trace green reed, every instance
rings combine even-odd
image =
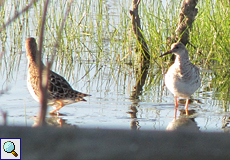
[[[199,12],[195,21],[191,35],[191,42],[197,47],[197,50],[193,50],[193,48],[191,51],[195,52],[198,50],[202,52],[203,56],[198,54],[197,59],[201,59],[198,57],[203,57],[205,60],[205,64],[209,64],[213,60],[217,61],[219,64],[224,65],[229,65],[229,55],[230,49],[229,45],[228,45],[230,41],[228,37],[230,36],[229,26],[230,24],[230,18],[229,1],[226,0],[222,1],[218,0],[214,2],[214,1],[209,0],[204,2],[203,1],[199,3]]]
[[[74,1],[71,7],[71,11],[67,18],[62,37],[60,37],[60,45],[58,49],[57,60],[59,59],[62,63],[73,61],[73,55],[81,59],[92,59],[98,62],[104,61],[108,62],[117,59],[125,61],[128,56],[131,61],[135,50],[138,46],[132,32],[132,28],[130,24],[130,18],[128,11],[131,3],[120,1],[117,11],[111,14],[109,6],[102,1],[91,1],[93,0],[83,1]],[[224,65],[227,63],[225,56],[228,56],[229,48],[229,23],[229,5],[228,1],[216,1],[211,0],[207,1],[200,1],[197,6],[199,11],[190,34],[190,41],[196,48],[187,45],[191,53],[191,57],[199,61],[205,57],[207,65],[213,59]],[[141,21],[143,32],[147,41],[152,57],[154,63],[159,63],[158,56],[169,48],[166,48],[167,37],[170,37],[176,26],[180,9],[181,1],[167,1],[165,6],[159,1],[143,1],[141,2],[140,13]],[[5,31],[1,31],[1,42],[5,42],[2,38],[6,37],[6,31],[8,38],[14,40],[11,44],[15,46],[14,48],[22,48],[23,45],[21,39],[31,36],[37,37],[41,22],[41,18],[43,7],[43,3],[39,1],[28,11],[19,18],[14,21]],[[50,2],[45,29],[45,34],[44,53],[48,55],[52,53],[52,46],[55,42],[57,38],[57,33],[65,11],[69,1],[63,0],[56,2]],[[26,5],[26,1],[15,2],[10,12],[11,16],[14,12],[19,11]],[[6,4],[2,6],[1,17],[6,16],[6,9],[3,8]],[[202,55],[197,54],[198,50]]]

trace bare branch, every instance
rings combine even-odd
[[[54,45],[54,51],[50,60],[47,64],[46,73],[45,79],[42,79],[43,65],[41,64],[39,66],[40,71],[39,72],[40,81],[41,97],[40,101],[41,103],[41,108],[40,112],[38,125],[40,126],[44,126],[46,124],[45,122],[45,118],[47,110],[47,92],[49,77],[49,71],[51,67],[54,60],[55,54],[56,56],[56,51],[59,46],[59,39],[60,41],[62,31],[68,15],[70,11],[73,0],[71,0],[65,13],[64,17],[62,21],[61,26],[58,33],[56,42]],[[40,61],[39,62],[41,63],[41,59],[42,47],[44,31],[46,16],[49,0],[46,1],[46,2],[44,11],[43,16],[41,29],[39,51],[39,56]]]
[[[39,116],[39,126],[44,126],[45,124],[45,118],[47,110],[47,97],[48,77],[49,73],[47,73],[46,77],[42,77],[43,68],[43,64],[41,64],[41,58],[43,42],[44,31],[46,18],[47,10],[49,2],[49,0],[46,0],[43,14],[42,21],[41,29],[40,33],[39,44],[39,52],[38,56],[39,62],[39,78],[40,76],[39,86],[41,93],[40,102],[41,104]],[[43,81],[46,82],[44,85]],[[44,81],[43,78],[46,78]]]

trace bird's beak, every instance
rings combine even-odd
[[[162,57],[168,54],[171,54],[172,52],[172,50],[169,51],[165,53],[158,57]]]

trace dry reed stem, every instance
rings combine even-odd
[[[0,29],[0,34],[1,32],[1,31],[5,29],[8,25],[21,15],[21,14],[25,12],[32,7],[32,5],[38,1],[39,0],[35,0],[31,1],[24,9],[21,10],[23,11],[17,12],[16,13],[13,17],[14,18],[12,18],[5,23],[7,24],[3,24],[1,28]],[[2,1],[1,5],[3,3]]]

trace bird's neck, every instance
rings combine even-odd
[[[33,68],[35,70],[39,70],[39,65],[43,66],[42,67],[42,69],[45,69],[46,67],[42,61],[41,60],[40,64],[39,64],[38,60],[37,63],[35,60],[31,59],[29,59],[28,67],[31,68]]]
[[[183,65],[189,63],[191,63],[189,59],[188,55],[181,56],[177,55],[176,54],[176,58],[174,64]]]

